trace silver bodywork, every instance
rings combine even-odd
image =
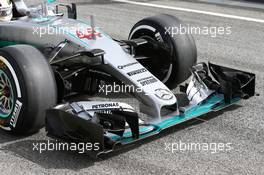
[[[114,40],[98,28],[92,28],[89,24],[76,20],[74,20],[59,16],[51,16],[47,17],[24,17],[7,23],[0,23],[0,41],[9,42],[19,44],[29,44],[38,48],[43,54],[47,48],[54,48],[62,41],[68,40],[69,44],[61,50],[63,57],[66,57],[74,54],[80,51],[87,51],[95,49],[100,49],[105,51],[103,69],[123,82],[128,85],[132,85],[140,90],[140,92],[136,92],[135,95],[141,103],[141,112],[148,114],[155,120],[161,119],[161,109],[166,106],[175,106],[176,112],[177,114],[177,100],[173,93],[160,81],[156,77],[146,70],[142,72],[134,74],[129,73],[144,69],[144,67],[131,55]],[[92,65],[98,65],[98,59],[86,57],[80,57],[78,60]],[[90,37],[91,31],[97,34],[96,37]],[[44,55],[48,57],[50,55]]]

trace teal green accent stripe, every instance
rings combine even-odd
[[[140,135],[139,139],[143,139],[148,137],[152,135],[158,134],[161,130],[171,127],[186,121],[200,116],[213,111],[218,111],[239,101],[240,99],[241,98],[236,98],[232,100],[230,104],[226,104],[224,101],[224,96],[221,94],[216,94],[212,96],[207,100],[207,101],[199,105],[193,107],[187,110],[184,114],[173,116],[170,118],[164,120],[154,125],[156,129],[152,131],[145,134],[141,134],[146,132],[150,128],[149,126],[141,127],[140,130],[141,135]],[[111,136],[111,140],[117,141],[121,139],[121,143],[123,144],[127,144],[133,141],[132,135],[131,131],[126,131],[128,132],[125,132],[122,140],[119,136],[115,135]]]
[[[6,41],[0,41],[0,47],[11,46],[12,45],[16,45],[17,43],[16,42]]]
[[[56,0],[47,0],[48,3],[52,3],[56,2]]]
[[[39,48],[41,48],[41,45],[32,44],[28,43],[22,43],[11,41],[0,41],[0,48],[8,46],[16,45],[21,44],[29,45],[38,49]]]

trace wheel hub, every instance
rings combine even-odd
[[[4,96],[8,98],[11,96],[10,89],[10,87],[6,86],[3,88],[3,94],[2,92],[3,96]]]

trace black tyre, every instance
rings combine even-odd
[[[149,41],[148,44],[137,47],[135,50],[136,57],[140,58],[142,59],[137,60],[144,66],[153,74],[169,87],[170,89],[174,89],[178,85],[187,79],[191,74],[189,70],[197,61],[197,51],[195,43],[193,37],[187,33],[185,34],[172,35],[172,33],[168,31],[169,27],[178,27],[179,30],[181,26],[185,26],[182,21],[175,17],[174,16],[162,14],[162,15],[155,16],[144,19],[135,24],[131,31],[129,35],[129,39],[143,38]]]
[[[51,68],[44,56],[35,48],[25,45],[18,45],[1,48],[0,51],[0,124],[2,129],[18,134],[28,134],[36,132],[45,125],[45,110],[55,105],[57,97],[56,90],[57,92],[56,83]]]

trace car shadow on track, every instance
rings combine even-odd
[[[18,135],[13,135],[10,133],[9,133],[6,131],[0,129],[0,144],[5,144],[5,143],[17,141],[25,138],[29,136],[30,135],[24,136],[26,135],[20,135],[16,136]]]
[[[2,147],[0,150],[10,152],[14,155],[30,161],[41,166],[42,167],[46,169],[68,169],[76,171],[93,165],[95,161],[94,159],[90,157],[85,154],[80,154],[76,152],[70,151],[60,151],[56,150],[56,151],[53,150],[40,152],[39,150],[34,150],[34,145],[37,143],[47,143],[47,140],[23,140],[13,143],[12,143]]]
[[[125,153],[131,150],[139,147],[143,144],[149,143],[173,133],[185,129],[192,129],[194,126],[217,117],[224,113],[224,112],[236,110],[236,109],[242,107],[238,105],[234,105],[229,107],[224,110],[207,114],[200,117],[178,125],[178,126],[168,129],[155,136],[139,142],[131,146],[125,147],[125,148],[106,155],[101,156],[97,159],[92,158],[86,154],[80,154],[76,152],[68,151],[47,151],[40,153],[39,151],[33,150],[33,144],[38,143],[47,142],[47,140],[19,140],[16,142],[12,142],[1,147],[1,150],[4,151],[12,152],[13,154],[28,160],[37,164],[44,168],[49,169],[67,169],[77,171],[94,165],[95,162],[99,162]],[[7,134],[0,131],[0,140],[7,139]],[[14,137],[9,135],[14,141],[16,137]]]

